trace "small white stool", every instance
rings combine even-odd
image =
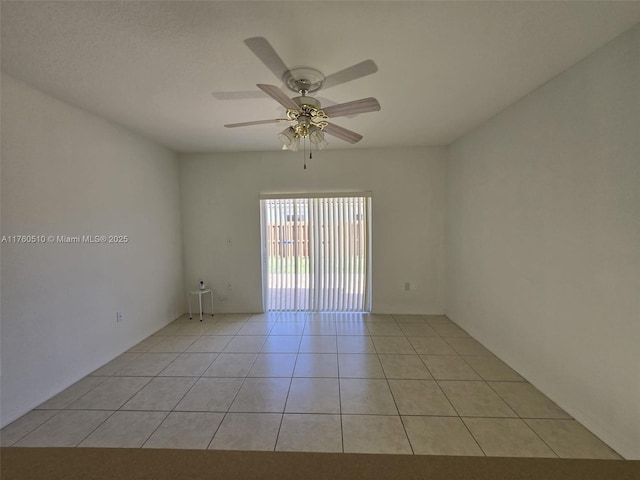
[[[211,296],[211,304],[212,316],[214,316],[213,309],[213,294],[212,289],[205,289],[203,290],[192,290],[188,296],[189,310],[189,318],[192,319],[191,298],[192,295],[198,295],[199,305],[200,321],[204,320],[203,319],[202,298],[203,294],[209,293]]]

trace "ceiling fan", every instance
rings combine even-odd
[[[324,132],[350,143],[355,144],[362,139],[362,135],[327,121],[332,118],[381,110],[377,100],[371,97],[322,108],[319,100],[308,95],[319,90],[344,83],[377,72],[377,67],[372,60],[367,60],[330,75],[326,76],[314,68],[306,67],[288,68],[267,40],[263,37],[253,37],[245,40],[245,44],[273,73],[283,81],[285,86],[299,95],[291,98],[280,88],[274,85],[256,84],[262,91],[285,107],[285,118],[244,122],[223,125],[228,128],[277,123],[291,123],[288,127],[277,135],[285,149],[295,151],[299,149],[300,139],[308,138],[319,150],[328,144],[324,138]]]

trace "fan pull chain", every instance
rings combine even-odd
[[[305,171],[307,169],[306,158],[306,137],[303,137],[303,155],[304,167]]]
[[[313,148],[311,144],[310,147],[309,160],[312,160],[312,148]],[[305,164],[304,168],[306,169],[306,161],[305,159]]]

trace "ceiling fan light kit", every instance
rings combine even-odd
[[[224,125],[228,128],[274,123],[293,123],[277,135],[285,150],[298,151],[301,138],[308,139],[319,151],[329,144],[325,139],[325,132],[352,144],[356,143],[362,139],[361,135],[329,122],[330,118],[352,115],[380,110],[380,104],[375,98],[371,97],[322,108],[319,100],[307,95],[321,89],[347,82],[376,72],[378,68],[372,60],[367,60],[326,77],[319,70],[309,67],[288,68],[266,39],[262,37],[254,37],[244,41],[251,50],[276,76],[280,77],[289,89],[300,94],[292,99],[277,86],[265,84],[257,84],[258,88],[282,105],[285,109],[286,118],[245,122]]]
[[[314,144],[319,151],[326,147],[329,143],[325,139],[324,133],[321,128],[314,126],[310,128],[309,138],[312,144]]]
[[[299,147],[299,137],[296,133],[292,126],[287,128],[277,135],[283,146],[283,150],[297,151]]]

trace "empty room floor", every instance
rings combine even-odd
[[[308,313],[273,313],[257,315],[232,314],[178,319],[0,431],[2,446],[58,446],[300,451],[584,458],[620,458],[616,453],[472,337],[445,316]]]

